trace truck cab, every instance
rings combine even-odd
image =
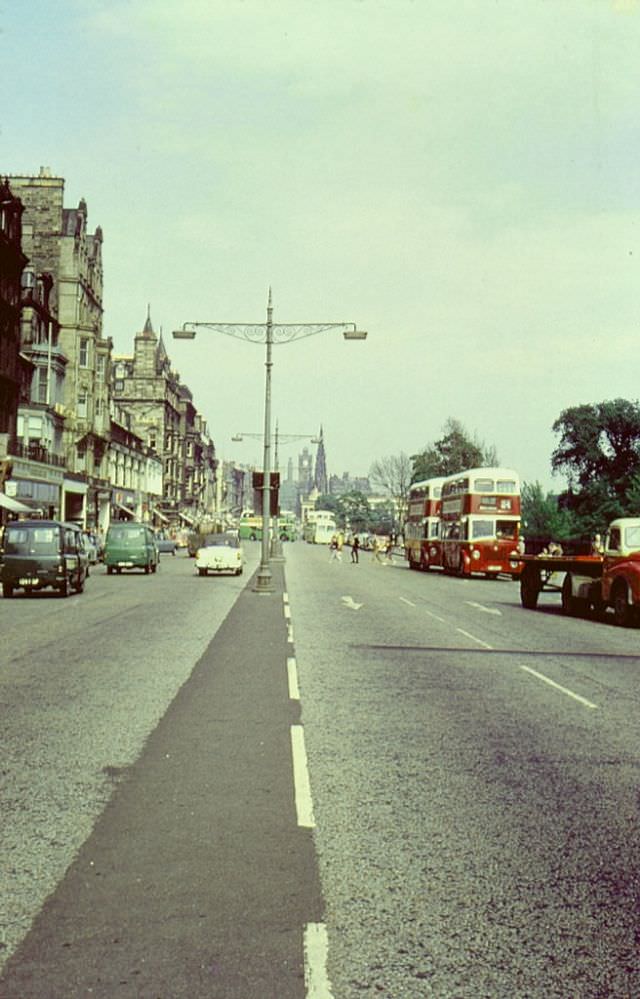
[[[604,555],[602,585],[602,598],[605,604],[612,606],[616,620],[620,625],[629,625],[637,614],[637,610],[640,606],[640,518],[619,518],[611,522],[604,541]]]

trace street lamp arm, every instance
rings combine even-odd
[[[347,339],[363,339],[367,336],[365,332],[357,329],[355,323],[340,322],[342,323],[280,324],[272,324],[272,341],[274,345],[290,342],[331,330],[341,330]],[[173,333],[174,338],[190,338],[194,336],[197,329],[206,329],[251,342],[265,343],[267,336],[267,328],[265,324],[216,323],[206,322],[188,322],[183,325],[182,329]]]

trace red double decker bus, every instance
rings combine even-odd
[[[405,555],[411,569],[427,570],[434,566],[442,566],[442,558],[440,532],[440,516],[441,494],[444,477],[436,477],[415,483],[409,488],[407,515],[407,521],[405,527]]]
[[[510,468],[488,467],[467,470],[449,478],[443,483],[441,511],[442,560],[445,571],[463,575],[481,572],[492,579],[502,572],[514,576],[521,570],[516,557],[520,522],[520,484],[518,474]]]

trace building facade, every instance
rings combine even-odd
[[[176,525],[181,521],[188,526],[214,511],[216,493],[215,482],[215,448],[206,431],[206,426],[196,411],[190,390],[180,382],[179,375],[173,370],[161,336],[155,335],[149,312],[143,328],[135,337],[133,355],[121,355],[113,357],[111,388],[113,400],[132,415],[132,429],[149,448],[160,456],[163,469],[162,497],[156,509],[162,521]]]
[[[109,441],[108,369],[111,343],[102,337],[102,230],[98,227],[93,235],[87,228],[87,205],[83,198],[75,209],[64,208],[64,178],[53,176],[48,168],[41,168],[38,176],[12,176],[10,182],[23,204],[23,246],[30,263],[24,290],[23,338],[34,368],[28,409],[23,412],[19,448],[25,449],[32,460],[38,443],[57,469],[61,463],[71,474],[61,485],[57,515],[98,526],[108,518],[109,503],[106,455]],[[34,485],[33,493],[43,492]]]

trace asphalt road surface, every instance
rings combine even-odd
[[[517,583],[410,573],[402,559],[383,567],[361,552],[360,564],[330,561],[327,549],[298,543],[285,545],[286,565],[274,567],[275,593],[265,598],[245,587],[249,578],[198,579],[187,556],[163,556],[159,575],[110,577],[94,569],[83,596],[0,600],[0,689],[3,717],[0,860],[4,877],[0,917],[5,964],[0,999],[68,999],[86,995],[132,999],[358,999],[639,997],[638,632],[561,616],[555,599],[543,597],[537,613],[520,608]],[[248,545],[252,569],[258,546]]]

